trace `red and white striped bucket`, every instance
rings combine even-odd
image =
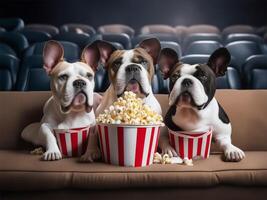
[[[195,133],[185,131],[175,132],[169,129],[169,140],[171,145],[176,151],[180,157],[184,159],[184,158],[193,159],[191,158],[201,157],[205,159],[209,157],[212,135],[212,130],[211,128],[204,132],[193,132]]]
[[[77,128],[69,129],[54,129],[54,133],[56,137],[58,145],[63,156],[68,157],[73,157],[80,156],[84,154],[86,150],[88,142],[88,137],[91,131],[93,131],[94,127],[92,127],[88,126],[88,127]]]
[[[153,162],[153,156],[157,149],[160,132],[160,126],[145,126],[140,125],[136,126],[135,125],[107,124],[97,124],[98,131],[100,144],[102,155],[103,160],[107,163],[116,165],[125,166],[138,167],[151,165]]]

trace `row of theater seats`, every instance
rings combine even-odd
[[[183,43],[179,44],[177,40],[168,33],[168,29],[172,30],[175,28],[164,25],[156,25],[146,26],[141,29],[142,35],[135,36],[133,29],[124,25],[110,25],[99,27],[98,32],[88,25],[72,24],[63,25],[59,29],[50,25],[24,25],[23,21],[18,19],[14,20],[18,24],[12,28],[10,21],[2,19],[0,22],[0,41],[0,90],[20,90],[24,91],[37,90],[49,90],[49,79],[44,72],[42,68],[42,52],[45,40],[53,39],[61,41],[65,51],[65,58],[69,61],[78,61],[82,48],[95,39],[103,39],[112,42],[117,49],[128,49],[147,37],[156,36],[161,42],[162,47],[168,47],[174,49],[180,57],[181,61],[187,63],[205,63],[212,52],[219,47],[226,46],[232,55],[232,59],[225,76],[217,79],[217,87],[233,89],[249,88],[262,89],[267,88],[267,83],[265,79],[267,72],[267,48],[262,36],[263,34],[248,26],[236,26],[234,31],[232,26],[232,32],[227,28],[220,32],[218,28],[207,25],[203,25],[186,27]],[[156,74],[153,80],[153,89],[155,93],[168,93],[168,81],[162,79],[159,70],[156,70]],[[101,67],[96,74],[96,91],[101,92],[105,91],[109,84],[106,72]],[[267,31],[262,27],[262,32]],[[198,28],[199,32],[197,32],[196,27]]]

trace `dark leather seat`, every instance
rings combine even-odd
[[[251,56],[253,55],[257,55],[262,54],[262,50],[260,45],[254,42],[248,41],[238,41],[230,43],[225,47],[229,50],[230,53],[235,59],[239,72],[242,73],[242,66],[246,59]]]
[[[129,36],[130,35],[128,35],[124,33],[117,34],[111,33],[103,33],[105,34],[101,34],[103,40],[110,42],[113,42],[121,44],[123,47],[123,49],[130,49],[131,47],[131,40]]]
[[[25,36],[19,33],[15,32],[3,32],[1,33],[0,34],[0,43],[6,44],[7,45],[11,47],[16,53],[17,57],[20,57],[25,49],[29,46],[28,42]]]
[[[26,30],[37,31],[45,32],[51,35],[52,36],[54,36],[59,33],[59,29],[56,27],[52,25],[46,24],[30,24],[26,25],[24,29]]]
[[[64,32],[66,33],[61,33],[57,35],[56,34],[53,38],[54,40],[70,42],[77,44],[80,48],[81,49],[83,49],[89,42],[90,44],[91,39],[89,35],[87,34],[79,34],[71,32]]]
[[[84,24],[80,24],[73,23],[69,24],[65,24],[60,27],[60,32],[63,33],[68,32],[82,34],[82,33],[87,34],[90,36],[92,36],[97,33],[96,32],[95,29],[91,26]]]
[[[192,43],[185,49],[184,55],[197,54],[206,54],[210,55],[212,53],[217,49],[223,46],[219,42],[213,41],[196,41]]]
[[[60,41],[64,49],[64,57],[66,60],[71,62],[79,60],[80,51],[79,46],[73,43],[64,41]],[[32,46],[28,48],[24,55],[26,57],[36,55],[41,55],[43,54],[43,50],[45,42],[40,42],[42,43],[36,43],[32,45]]]
[[[13,89],[17,78],[18,68],[19,70],[19,61],[15,56],[9,55],[4,55],[0,54],[0,91],[8,91]]]
[[[16,56],[16,52],[8,45],[3,43],[0,43],[0,54],[9,54],[15,56]]]
[[[42,55],[36,55],[28,57],[24,58],[24,59],[19,72],[18,79],[16,86],[16,89],[20,91],[46,91],[50,90],[50,79],[43,68],[43,59]]]
[[[24,21],[20,18],[4,18],[0,19],[0,27],[2,27],[7,31],[17,31],[21,30],[24,26]]]
[[[127,34],[131,38],[133,37],[135,33],[134,29],[129,26],[121,24],[106,24],[108,25],[103,25],[99,27],[98,28],[98,33],[103,34],[107,33],[114,34],[118,34],[123,33]]]
[[[222,34],[225,37],[227,37],[227,35],[235,33],[244,33],[255,34],[256,32],[255,28],[249,25],[245,25],[241,24],[239,25],[232,25],[227,27],[223,29]]]
[[[183,43],[183,49],[187,49],[185,48],[187,47],[192,43],[196,41],[215,41],[221,43],[222,43],[222,39],[221,35],[220,35],[216,33],[193,33],[195,34],[190,34],[185,36]]]
[[[178,38],[176,34],[162,33],[154,33],[152,34],[143,34],[139,35],[132,39],[132,47],[134,47],[142,41],[146,39],[151,38],[153,37],[158,39],[160,41],[166,41],[179,43]]]
[[[173,49],[177,54],[179,59],[182,55],[182,52],[181,47],[177,42],[167,41],[162,41],[160,42],[161,46],[161,49],[165,48],[169,48]]]
[[[218,27],[212,25],[206,24],[200,24],[196,25],[193,25],[188,27],[187,30],[187,34],[202,33],[209,33],[220,34],[220,31]]]
[[[267,55],[256,55],[248,58],[244,64],[243,68],[246,81],[246,87],[250,89],[267,89]]]
[[[255,42],[259,44],[262,44],[264,39],[259,36],[255,34],[240,33],[236,33],[234,34],[230,34],[226,37],[225,44],[228,44],[232,42],[239,41],[250,41]]]
[[[24,35],[27,39],[30,45],[34,43],[40,42],[44,42],[47,41],[51,39],[51,35],[50,34],[46,32],[38,31],[24,30],[24,29],[19,32]]]
[[[172,26],[161,24],[149,24],[151,25],[146,25],[141,28],[140,30],[140,34],[151,34],[155,33],[170,34],[175,34],[175,28],[172,27]]]

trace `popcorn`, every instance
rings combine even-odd
[[[103,114],[100,114],[96,120],[97,123],[118,124],[142,125],[163,125],[163,121],[162,116],[157,113],[150,108],[149,106],[144,104],[141,98],[136,97],[136,94],[132,92],[125,91],[123,96],[118,98],[108,109],[105,109]]]
[[[42,155],[44,152],[42,147],[38,147],[40,148],[35,148],[34,150],[30,151],[30,154],[35,155]]]
[[[154,155],[153,159],[153,163],[156,164],[184,164],[188,166],[193,166],[193,162],[192,159],[187,159],[189,158],[182,159],[179,157],[171,157],[167,154],[164,154],[163,156],[157,152]]]

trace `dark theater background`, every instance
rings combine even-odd
[[[77,23],[85,23],[94,26],[98,26],[104,24],[116,23],[127,24],[135,28],[139,28],[143,25],[148,24],[166,24],[175,26],[177,25],[210,24],[215,25],[221,28],[234,24],[249,24],[255,26],[266,24],[267,16],[267,1],[265,0],[203,0],[126,0],[115,0],[111,1],[105,0],[77,0],[73,1],[55,0],[10,0],[0,2],[0,17],[22,17],[26,23],[45,23],[59,25],[70,22]]]

